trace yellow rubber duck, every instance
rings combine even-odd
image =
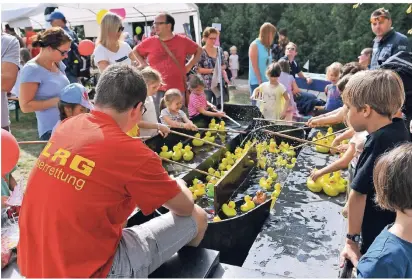
[[[217,222],[221,221],[221,218],[219,216],[215,216],[213,219],[213,222]]]
[[[185,147],[183,153],[183,159],[186,161],[191,161],[193,159],[194,155],[195,154],[191,151],[192,147],[188,145],[186,146]]]
[[[296,153],[293,149],[289,149],[284,152],[287,156],[292,157],[296,156]]]
[[[218,167],[220,169],[218,170],[224,171],[222,170],[226,170],[227,163],[222,163],[224,162],[220,163]]]
[[[196,133],[194,137],[197,139],[193,139],[192,142],[193,145],[198,147],[203,145],[204,143],[203,141],[199,140],[201,136],[200,133]]]
[[[218,129],[220,131],[224,131],[225,129],[225,122],[223,121],[221,121]]]
[[[317,145],[316,146],[315,148],[317,152],[327,154],[325,153],[329,153],[330,149],[329,148]],[[319,141],[318,139],[317,143],[321,143],[321,144],[329,146],[327,145],[329,144],[328,140],[327,140],[323,139],[325,140],[321,140]]]
[[[183,144],[184,143],[180,142],[176,145],[181,151],[183,148]]]
[[[337,196],[339,193],[340,192],[336,189],[333,181],[330,181],[330,182],[323,185],[323,191],[324,191],[326,195],[333,197]]]
[[[307,182],[307,186],[310,191],[315,192],[321,192],[323,188],[322,183],[321,185],[320,179],[318,179],[315,181],[314,181],[309,177],[308,176]]]
[[[211,166],[208,170],[208,173],[212,175],[214,174],[216,170],[213,168]]]
[[[272,200],[270,209],[272,210],[276,202],[277,198],[277,195],[276,197],[275,192],[272,192],[271,197]]]
[[[211,132],[209,131],[207,131],[205,135],[204,140],[211,142],[214,142],[215,141],[215,137],[211,135]]]
[[[277,199],[279,197],[281,190],[277,189],[274,189],[276,190],[272,192],[272,196],[273,194]]]
[[[210,129],[214,129],[216,124],[216,123],[215,119],[211,119],[210,124],[209,122],[209,127]]]
[[[214,175],[216,178],[220,178],[221,176],[220,172],[219,171],[215,171]]]
[[[244,197],[245,203],[240,207],[242,212],[246,212],[254,208],[255,208],[255,204],[252,200],[252,198],[248,195],[247,195]]]
[[[293,169],[295,165],[296,164],[292,163],[290,164],[286,164],[286,168],[291,169]]]
[[[281,184],[280,183],[276,183],[274,189],[275,187],[275,190],[280,192],[281,190]]]
[[[297,159],[295,157],[291,159],[291,161],[294,165],[296,163]]]
[[[194,194],[198,197],[200,197],[206,194],[205,185],[202,183],[198,183],[196,186],[195,191],[194,189]]]
[[[170,159],[172,157],[173,153],[172,151],[168,151],[168,147],[165,145],[161,147],[161,153],[160,151],[159,156],[163,158]]]
[[[261,157],[258,161],[258,165],[261,169],[265,169],[267,161],[267,158],[265,157]]]
[[[227,204],[223,204],[222,206],[222,210],[224,214],[228,217],[233,217],[237,215],[236,208],[235,210],[236,206],[235,202],[231,201]]]
[[[334,172],[332,178],[336,183],[335,182],[335,187],[339,192],[340,193],[344,193],[346,192],[347,180],[341,177],[341,176],[340,172]]]
[[[173,161],[177,161],[181,160],[183,155],[181,150],[178,146],[174,146],[173,149],[174,151],[172,155],[172,159]]]
[[[263,178],[260,178],[259,183],[260,187],[261,187],[266,190],[270,187],[267,182],[265,177],[261,177]]]

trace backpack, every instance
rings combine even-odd
[[[380,66],[380,69],[388,69],[393,71],[397,73],[403,81],[405,93],[405,101],[403,109],[404,114],[408,117],[412,117],[412,52],[402,51],[390,57]]]

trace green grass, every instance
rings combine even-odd
[[[16,121],[15,115],[15,111],[10,111],[11,129],[12,134],[16,137],[17,141],[23,141],[38,140],[37,123],[36,117],[34,113],[23,113],[19,110],[19,121]],[[13,174],[13,175],[17,181],[21,180],[26,182],[30,172],[41,151],[44,147],[44,144],[32,144],[30,145],[20,145],[20,157],[18,163],[18,168]]]

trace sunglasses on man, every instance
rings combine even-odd
[[[370,20],[371,23],[374,24],[378,23],[382,24],[386,19],[388,19],[387,17],[383,16],[378,16],[376,17],[372,17]]]

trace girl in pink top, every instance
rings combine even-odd
[[[281,84],[285,86],[290,98],[289,106],[285,120],[292,120],[293,117],[300,117],[300,114],[298,112],[296,104],[294,100],[293,92],[299,92],[299,89],[293,76],[289,74],[290,72],[290,66],[287,60],[281,60],[277,62],[280,66],[282,72],[278,80]]]
[[[207,102],[205,93],[204,92],[204,83],[202,78],[196,75],[192,75],[189,80],[189,85],[191,92],[189,99],[189,105],[188,107],[189,117],[192,118],[200,114],[207,116],[214,117],[218,117],[220,118],[226,115],[224,112],[216,111],[216,107],[208,102]],[[216,112],[209,111],[206,109],[210,108]]]

